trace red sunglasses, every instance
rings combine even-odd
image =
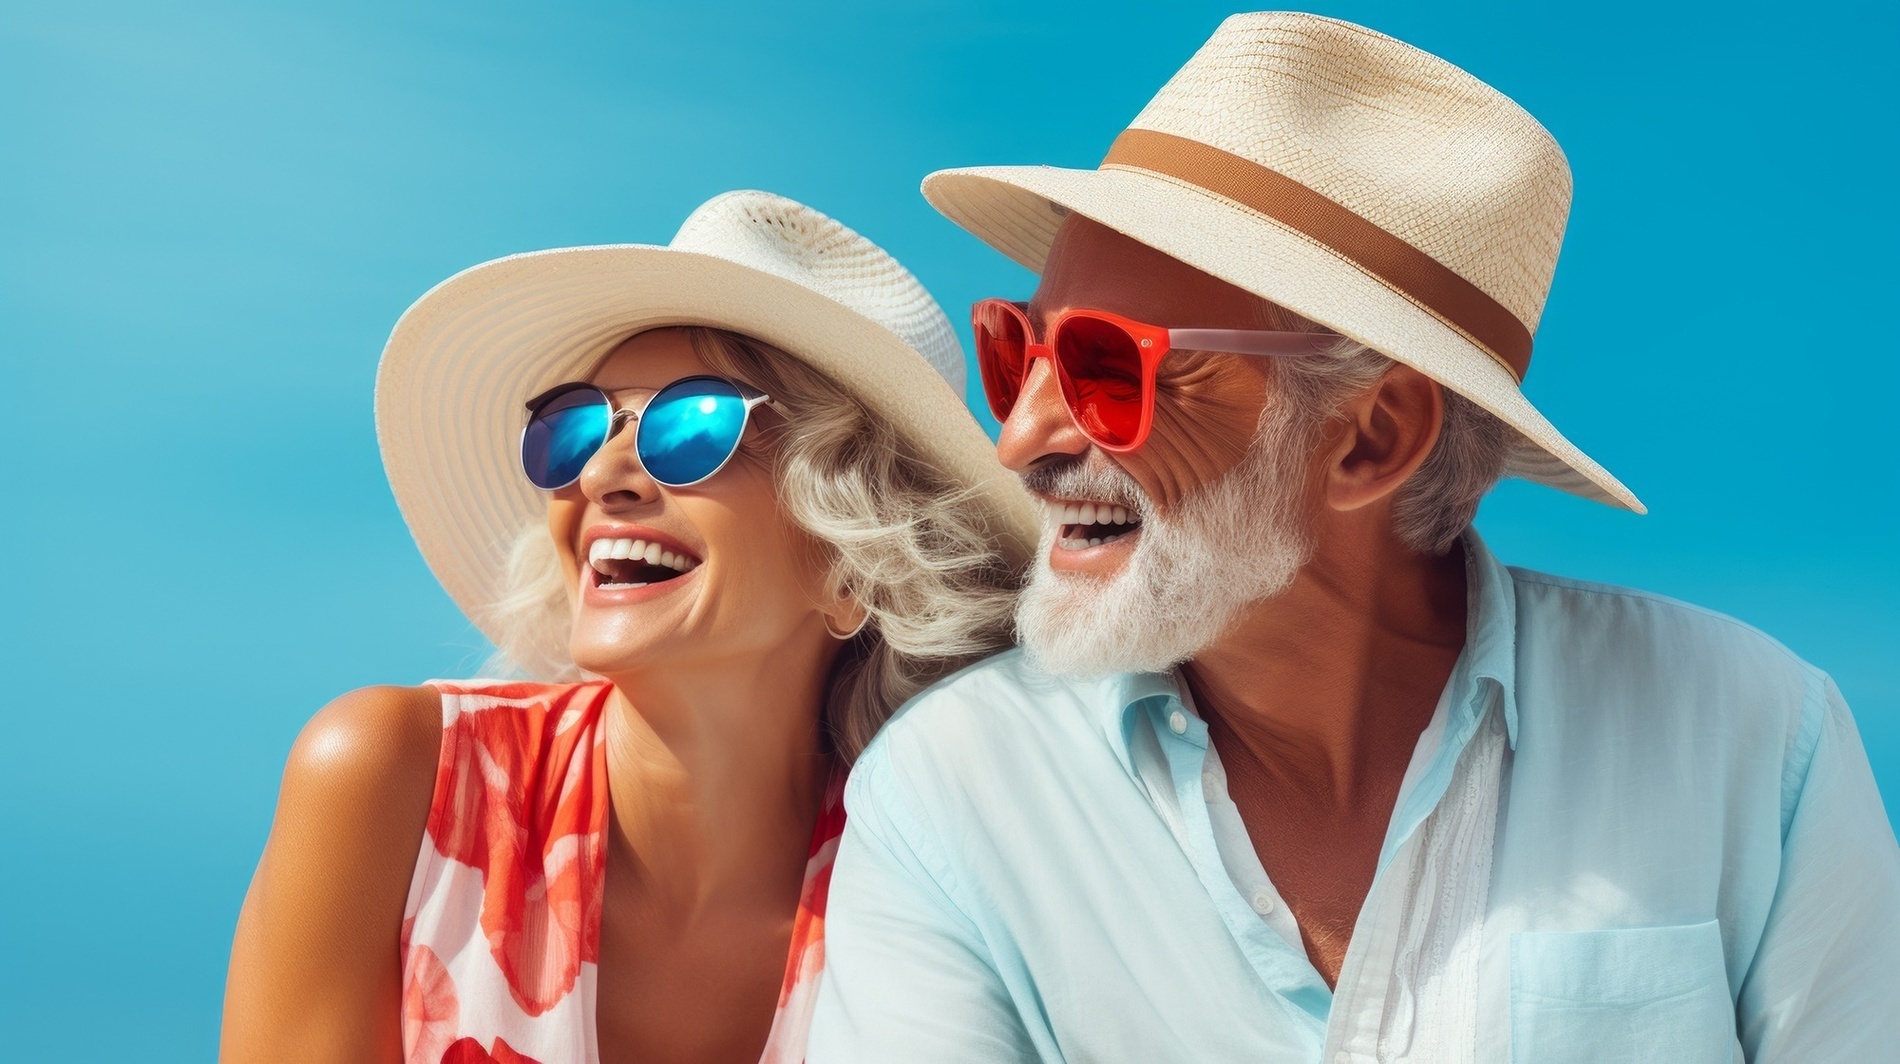
[[[972,313],[979,367],[992,413],[1000,422],[1010,416],[1034,358],[1049,357],[1063,397],[1074,422],[1092,442],[1110,452],[1125,453],[1143,445],[1153,421],[1156,369],[1163,356],[1174,349],[1266,356],[1306,355],[1322,351],[1340,338],[1336,334],[1208,329],[1166,329],[1102,311],[1077,309],[1064,312],[1051,325],[1046,343],[1037,343],[1024,305],[994,298],[975,303]]]

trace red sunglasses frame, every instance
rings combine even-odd
[[[1340,339],[1339,334],[1260,330],[1168,329],[1105,311],[1078,308],[1062,312],[1051,324],[1045,341],[1040,341],[1026,313],[1027,304],[990,297],[974,304],[971,313],[979,366],[991,412],[999,422],[1007,419],[1020,397],[1022,385],[1037,358],[1048,357],[1072,422],[1093,444],[1112,453],[1129,453],[1145,444],[1153,422],[1157,368],[1162,358],[1175,349],[1269,357],[1299,356],[1320,353]],[[1066,324],[1080,320],[1099,322],[1123,331],[1133,342],[1141,360],[1140,405],[1137,428],[1130,442],[1116,443],[1100,438],[1084,419],[1073,379],[1056,351]],[[998,357],[984,344],[985,315],[1002,311],[1013,317],[1023,331],[1024,351],[1014,394],[1005,405],[999,392],[1003,385]]]

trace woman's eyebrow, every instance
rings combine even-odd
[[[639,385],[630,385],[614,387],[596,383],[594,386],[611,397],[616,397],[630,393],[644,394],[650,396],[656,394],[661,388],[651,386]]]

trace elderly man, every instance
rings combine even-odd
[[[1504,473],[1641,513],[1636,497],[1555,430],[1519,391],[1569,209],[1569,168],[1551,135],[1509,99],[1444,61],[1362,28],[1303,14],[1232,17],[1116,141],[1099,171],[989,167],[933,174],[924,192],[945,214],[1042,276],[1031,302],[978,304],[978,359],[1003,430],[998,452],[1048,508],[1046,546],[1018,612],[1025,649],[978,665],[920,696],[856,764],[827,920],[828,968],[810,1049],[811,1061],[1692,1061],[1892,1059],[1900,1035],[1900,856],[1845,703],[1827,677],[1739,622],[1652,595],[1505,568],[1468,527],[1482,495]]]

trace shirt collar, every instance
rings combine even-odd
[[[1515,751],[1518,734],[1518,714],[1515,696],[1515,679],[1517,623],[1514,579],[1510,571],[1491,553],[1475,529],[1468,529],[1462,538],[1467,576],[1468,615],[1466,644],[1450,681],[1453,694],[1463,705],[1476,703],[1474,688],[1482,681],[1490,681],[1498,689],[1510,747]]]
[[[1172,706],[1185,705],[1182,696],[1182,681],[1177,670],[1164,673],[1132,673],[1113,676],[1106,681],[1103,699],[1099,704],[1110,711],[1104,721],[1110,745],[1130,777],[1138,777],[1132,751],[1136,727],[1151,726],[1152,713],[1166,713]]]
[[[1516,748],[1519,720],[1515,698],[1516,608],[1514,581],[1510,571],[1490,552],[1474,528],[1462,536],[1467,582],[1467,640],[1448,681],[1454,717],[1476,717],[1485,705],[1484,686],[1494,686],[1498,691],[1510,746]],[[1188,736],[1199,737],[1205,726],[1193,714],[1177,669],[1166,673],[1128,673],[1105,679],[1101,705],[1110,712],[1103,722],[1112,748],[1129,774],[1135,775],[1131,746],[1135,728],[1153,720],[1164,719],[1175,705],[1188,712],[1194,726]]]

